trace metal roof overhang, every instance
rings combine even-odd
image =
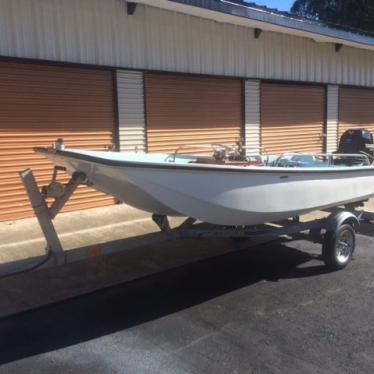
[[[269,31],[292,35],[312,39],[317,42],[324,43],[342,44],[346,46],[369,50],[374,50],[374,38],[372,37],[330,27],[306,20],[291,17],[266,10],[250,7],[250,5],[242,5],[228,1],[206,0],[137,0],[136,2],[151,6],[213,20],[222,23],[228,23],[253,28],[259,28],[265,31]]]

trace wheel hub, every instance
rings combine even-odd
[[[353,250],[353,246],[354,240],[352,233],[348,230],[344,230],[340,235],[337,245],[337,260],[342,263],[344,263],[349,260],[349,258],[351,255]]]

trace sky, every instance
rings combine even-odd
[[[253,2],[259,5],[264,5],[269,7],[270,8],[277,8],[278,10],[289,11],[294,2],[294,0],[246,0],[252,2]]]

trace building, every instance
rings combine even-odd
[[[117,0],[0,0],[0,220],[19,219],[33,214],[18,176],[20,170],[32,166],[40,183],[47,182],[51,174],[51,164],[32,152],[32,146],[49,145],[58,137],[63,137],[68,146],[91,149],[103,149],[113,144],[121,151],[135,150],[153,152],[172,152],[180,144],[232,143],[242,137],[248,146],[255,148],[264,147],[270,154],[289,150],[322,152],[335,150],[339,134],[349,127],[366,127],[374,131],[374,37],[330,27],[238,1],[210,0],[138,0],[134,2]],[[112,199],[88,188],[80,188],[68,206],[69,210],[112,204]]]

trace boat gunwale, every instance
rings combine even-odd
[[[341,167],[337,168],[327,167],[323,168],[313,167],[266,167],[266,169],[259,167],[248,167],[228,165],[196,164],[198,163],[185,164],[167,163],[146,163],[137,161],[121,160],[111,160],[68,150],[60,150],[52,148],[42,147],[34,147],[33,150],[37,153],[57,155],[74,159],[102,164],[108,166],[131,167],[157,169],[195,170],[206,171],[235,172],[258,173],[299,174],[297,173],[339,173],[348,171],[355,172],[371,170],[374,172],[374,165],[370,165],[357,167]]]

